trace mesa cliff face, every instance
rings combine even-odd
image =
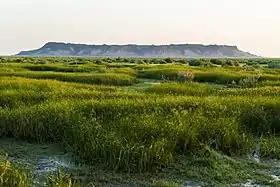
[[[165,58],[169,57],[174,58],[194,58],[198,57],[221,58],[257,58],[258,56],[239,50],[236,46],[218,45],[187,44],[156,45],[136,45],[132,44],[128,45],[95,45],[77,44],[65,43],[49,42],[39,49],[27,51],[23,51],[16,55],[23,56],[82,56],[105,57],[132,57],[155,58]]]

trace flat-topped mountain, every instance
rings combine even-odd
[[[137,45],[133,44],[125,45],[95,45],[77,44],[65,43],[49,42],[39,49],[27,51],[23,51],[16,55],[23,56],[82,56],[105,57],[133,57],[156,58],[165,58],[169,57],[174,58],[194,58],[198,57],[221,58],[257,58],[258,56],[239,50],[237,46],[217,45],[188,44],[182,44],[160,45]]]

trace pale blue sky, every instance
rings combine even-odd
[[[37,48],[49,41],[59,41],[79,43],[98,44],[108,43],[106,44],[125,44],[129,43],[144,44],[196,43],[209,44],[218,44],[237,45],[240,49],[260,55],[270,57],[280,57],[280,0],[223,0],[1,0],[0,5],[0,55],[14,54],[22,50]]]

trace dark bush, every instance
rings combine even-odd
[[[142,60],[147,64],[149,64],[151,62],[147,59]]]
[[[46,62],[41,60],[41,61],[38,62],[38,64],[46,64]]]
[[[17,58],[19,59],[15,59],[15,62],[19,63],[24,62],[24,59],[22,58]]]
[[[280,68],[280,63],[274,62],[270,62],[272,63],[268,63],[268,68],[276,69]]]
[[[152,58],[150,62],[152,63],[150,64],[157,64],[158,63],[157,59],[153,58],[153,60]]]
[[[231,59],[227,59],[223,65],[224,66],[239,66],[239,65],[238,61]]]
[[[210,62],[213,64],[219,65],[223,65],[224,63],[225,62],[221,59],[210,59]]]
[[[86,59],[83,58],[77,58],[77,61],[82,62]]]
[[[80,65],[85,64],[85,62],[70,62],[69,65]]]
[[[95,64],[96,63],[97,64],[101,64],[103,62],[100,60],[96,60]]]
[[[130,62],[128,58],[124,58],[123,61],[123,62],[128,63]]]
[[[172,63],[173,62],[171,58],[166,58],[163,60],[167,63]]]
[[[248,61],[246,64],[246,65],[250,66],[257,65],[255,64],[259,65],[258,62],[252,61]]]
[[[146,63],[142,60],[138,60],[138,64],[144,64]]]
[[[188,63],[187,62],[187,60],[185,59],[181,59],[177,60],[177,63],[184,64]]]
[[[191,59],[188,61],[190,66],[199,66],[203,65],[202,61],[199,59]]]
[[[168,63],[164,60],[160,60],[159,63],[160,64],[166,64]]]
[[[103,60],[108,63],[112,63],[112,59],[111,58],[107,58]]]

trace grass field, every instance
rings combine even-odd
[[[9,157],[22,159],[23,155],[38,159],[28,151],[34,146],[58,144],[62,152],[70,155],[76,163],[86,168],[46,174],[43,180],[50,186],[82,186],[88,185],[105,186],[111,184],[118,186],[126,185],[139,186],[188,186],[192,182],[204,186],[223,186],[246,183],[249,179],[255,183],[275,186],[279,185],[268,172],[275,171],[275,165],[269,164],[272,159],[280,159],[280,69],[257,66],[249,60],[235,60],[234,66],[218,65],[221,61],[205,60],[213,65],[207,65],[189,66],[186,59],[176,60],[172,63],[164,63],[159,59],[148,59],[146,63],[136,63],[135,59],[122,60],[105,58],[98,61],[93,58],[77,58],[1,57],[0,62],[0,136],[3,142],[0,149],[4,155],[0,161],[0,186],[15,186],[26,187],[34,183],[34,168],[13,161]],[[254,154],[261,158],[262,163],[247,158]],[[19,148],[17,143],[9,143],[13,140],[17,142],[28,142]],[[236,62],[243,64],[250,64],[245,66],[237,66]],[[259,150],[255,140],[260,140]],[[17,149],[22,149],[22,154],[17,153]]]

